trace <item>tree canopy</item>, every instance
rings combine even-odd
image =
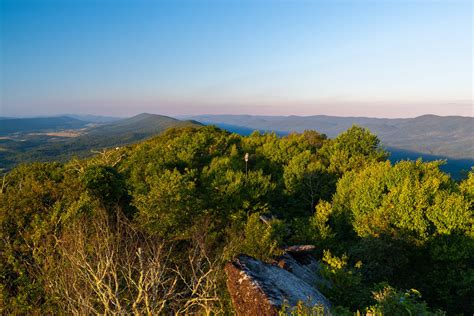
[[[456,182],[439,169],[441,162],[403,161],[391,165],[377,137],[365,129],[355,126],[333,139],[312,131],[280,137],[273,133],[256,132],[246,137],[232,134],[212,126],[173,129],[141,143],[106,151],[91,158],[82,160],[74,159],[66,163],[37,163],[21,165],[4,175],[0,195],[0,313],[7,314],[74,312],[81,313],[189,313],[198,312],[221,313],[231,309],[222,271],[223,264],[238,253],[246,253],[262,259],[268,259],[280,253],[282,247],[297,243],[309,243],[318,246],[315,255],[321,260],[322,274],[334,285],[324,291],[337,307],[333,313],[381,311],[387,315],[399,314],[400,310],[428,313],[444,310],[450,314],[472,314],[474,291],[474,181],[473,171],[461,182]],[[407,303],[401,307],[402,296]]]

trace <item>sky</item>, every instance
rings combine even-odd
[[[412,117],[425,114],[473,116],[473,6],[471,1],[417,1],[413,0],[381,1],[356,0],[352,1],[257,1],[239,0],[207,1],[71,0],[67,1],[0,0],[0,116],[18,116],[55,115],[68,113],[125,116],[146,112],[168,115],[227,114],[290,115],[322,115],[385,117]]]

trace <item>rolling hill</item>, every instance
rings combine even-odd
[[[131,134],[140,136],[143,135],[151,135],[159,133],[171,127],[181,127],[191,125],[202,125],[195,121],[183,121],[166,116],[146,113],[142,113],[133,117],[115,121],[111,123],[98,126],[87,132],[87,135],[94,136],[104,136],[111,137],[116,136],[123,137]]]
[[[33,161],[65,160],[75,156],[84,157],[92,154],[92,150],[96,151],[112,147],[130,144],[156,135],[171,127],[201,126],[200,123],[193,121],[183,121],[166,116],[143,113],[133,117],[98,125],[90,125],[86,128],[84,128],[88,123],[82,125],[78,124],[79,129],[78,134],[73,137],[58,137],[61,125],[54,125],[57,127],[52,129],[52,125],[45,125],[45,129],[35,129],[33,134],[25,134],[25,129],[22,129],[22,135],[13,137],[4,137],[0,139],[0,170],[7,170],[19,163]],[[31,119],[15,119],[20,122]],[[77,121],[75,118],[71,121]],[[53,131],[57,133],[48,133]]]
[[[66,114],[65,116],[92,123],[108,123],[120,120],[122,118],[117,117],[107,116],[94,115],[84,114]]]

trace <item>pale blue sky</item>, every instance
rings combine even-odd
[[[320,114],[350,116],[408,117],[429,113],[444,115],[472,115],[473,65],[472,1],[178,1],[120,1],[98,0],[43,1],[1,0],[1,99],[0,116],[45,115],[67,113],[87,113],[124,116],[144,112],[173,115],[213,113],[240,113],[274,115],[315,115]]]

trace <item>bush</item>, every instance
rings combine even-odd
[[[366,315],[383,316],[381,315],[392,316],[390,315],[396,316],[427,315],[445,315],[445,313],[441,311],[432,312],[428,308],[426,303],[420,300],[421,296],[420,292],[414,289],[403,292],[397,291],[392,286],[382,284],[378,286],[378,289],[373,292],[373,297],[377,304],[370,307],[366,310]]]
[[[323,293],[328,297],[330,301],[342,306],[348,307],[353,310],[357,309],[361,306],[366,306],[367,302],[368,292],[367,288],[362,284],[362,274],[358,271],[363,264],[359,261],[352,267],[349,266],[349,258],[345,254],[340,257],[332,255],[329,250],[325,250],[321,266],[321,273],[324,278],[329,281],[329,285],[323,285],[322,288]]]

